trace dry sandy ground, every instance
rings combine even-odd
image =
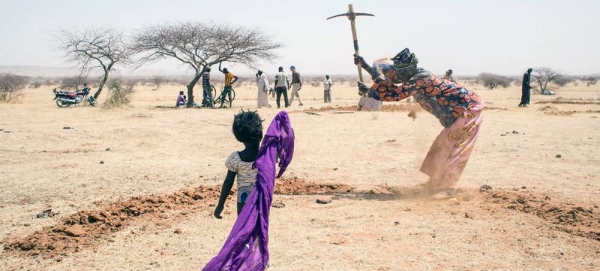
[[[432,201],[420,196],[417,186],[428,179],[418,169],[430,145],[442,128],[435,118],[423,111],[418,111],[416,120],[407,117],[408,102],[397,103],[394,112],[360,112],[337,114],[357,102],[355,87],[336,85],[333,89],[334,110],[323,109],[309,115],[304,110],[331,106],[322,103],[322,89],[306,87],[302,90],[303,108],[295,101],[289,111],[297,138],[294,160],[279,183],[284,190],[273,199],[280,208],[272,208],[270,230],[271,270],[600,270],[600,150],[600,87],[568,86],[553,96],[533,95],[531,108],[518,108],[520,90],[516,87],[491,91],[475,85],[468,86],[481,95],[486,103],[484,122],[475,150],[459,184],[461,190],[456,201]],[[163,109],[156,106],[172,106],[182,86],[164,86],[158,91],[139,86],[133,103],[126,108],[109,110],[87,106],[56,107],[49,87],[25,90],[21,103],[0,105],[0,270],[198,270],[219,251],[236,218],[234,200],[228,200],[223,220],[212,218],[216,192],[225,175],[224,160],[231,152],[242,148],[229,131],[233,115],[242,108],[255,108],[255,86],[238,87],[234,107],[226,109]],[[267,125],[277,111],[274,107],[257,109]],[[330,192],[333,202],[325,205],[315,203],[319,192]],[[83,231],[73,233],[66,224],[84,222]],[[36,219],[36,214],[49,208],[57,215]],[[492,190],[479,192],[481,185],[490,185]],[[534,103],[563,97],[553,103]]]

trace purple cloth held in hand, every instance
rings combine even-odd
[[[211,260],[202,270],[212,271],[223,270],[263,270],[267,267],[269,258],[268,243],[268,222],[276,175],[276,163],[278,158],[280,169],[276,177],[281,176],[293,158],[294,144],[294,133],[287,112],[281,110],[271,123],[263,139],[259,153],[253,167],[258,170],[254,189],[237,219],[228,238],[218,255]]]

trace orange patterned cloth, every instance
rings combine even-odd
[[[391,82],[399,80],[394,70],[383,63],[378,66],[379,72],[367,96],[380,101],[397,101],[402,100],[410,96],[414,96],[417,102],[427,111],[436,116],[445,128],[435,140],[423,162],[420,170],[429,176],[431,186],[436,189],[454,188],[466,166],[476,141],[482,120],[481,114],[484,104],[478,95],[468,90],[461,84],[441,79],[427,71],[422,70],[406,82],[400,85],[396,85]]]
[[[384,101],[400,101],[410,96],[414,96],[418,103],[426,110],[438,118],[444,127],[448,127],[453,124],[456,119],[460,117],[464,117],[467,112],[476,111],[481,111],[484,104],[478,95],[473,92],[468,90],[461,84],[443,80],[426,71],[422,72],[400,85],[396,85],[386,78],[393,78],[393,75],[385,75],[385,80],[381,77],[376,78],[369,92],[370,97]],[[426,74],[426,76],[421,75]]]

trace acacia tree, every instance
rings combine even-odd
[[[0,74],[0,101],[8,102],[14,97],[18,96],[18,92],[22,89],[27,85],[28,81],[26,77],[17,75],[9,74]]]
[[[164,82],[166,80],[161,76],[154,76],[156,77],[152,78],[152,82],[156,87],[157,91],[159,89]]]
[[[564,75],[559,72],[547,67],[541,67],[539,68],[534,68],[532,75],[534,77],[538,84],[542,93],[542,94],[546,92],[548,85],[552,84],[556,84],[560,86],[562,81],[561,81]]]
[[[167,58],[175,59],[194,71],[194,78],[186,85],[188,100],[187,107],[192,107],[194,103],[193,88],[199,80],[206,68],[221,62],[239,63],[253,68],[259,61],[264,60],[270,61],[276,57],[274,50],[280,48],[281,44],[273,41],[265,34],[258,29],[214,23],[183,22],[181,23],[165,24],[150,26],[138,31],[131,47],[133,52],[141,55],[138,67],[146,63],[154,62]]]
[[[510,79],[504,76],[488,73],[481,73],[478,77],[477,79],[487,88],[491,89],[492,90],[497,87],[500,86],[504,88],[508,87],[510,84]]]
[[[62,52],[67,61],[72,63],[80,69],[80,77],[86,77],[87,74],[99,71],[103,74],[97,90],[93,97],[97,99],[108,79],[110,73],[116,70],[114,66],[118,64],[125,65],[130,62],[130,54],[122,32],[109,27],[92,27],[83,29],[74,29],[70,30],[62,29],[57,32],[54,37],[57,46],[56,50]]]
[[[592,86],[590,85],[595,85],[597,83],[598,77],[594,76],[589,76],[582,79],[587,82],[587,87]]]

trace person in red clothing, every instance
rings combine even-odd
[[[482,120],[481,113],[484,105],[480,97],[460,84],[438,78],[432,73],[417,66],[418,58],[407,48],[392,58],[377,60],[371,68],[361,56],[355,56],[355,63],[360,65],[371,74],[374,83],[370,88],[359,81],[358,85],[359,91],[376,100],[385,101],[398,101],[413,96],[423,109],[434,115],[445,128],[435,140],[428,153],[421,167],[421,171],[430,177],[427,184],[435,199],[451,198],[455,196],[455,187],[467,163],[474,146]]]

